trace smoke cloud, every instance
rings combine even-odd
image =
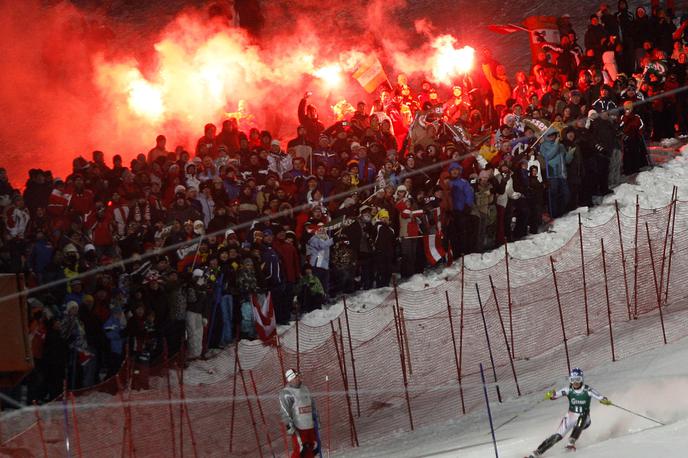
[[[119,153],[127,160],[153,147],[155,136],[163,132],[168,138],[168,148],[193,146],[208,121],[220,125],[229,115],[239,117],[243,129],[254,126],[270,130],[277,137],[287,139],[293,135],[296,124],[296,106],[303,91],[314,91],[313,101],[325,122],[333,121],[344,99],[351,103],[372,98],[349,76],[366,57],[374,55],[381,59],[392,81],[398,72],[423,75],[448,85],[458,68],[446,68],[446,59],[456,59],[463,45],[450,35],[439,35],[430,22],[420,17],[413,27],[398,18],[398,12],[407,6],[405,0],[378,0],[345,10],[337,1],[331,5],[304,0],[290,10],[298,19],[286,21],[282,2],[264,2],[265,26],[259,39],[231,26],[225,17],[210,18],[206,8],[186,8],[162,28],[113,20],[104,15],[81,11],[65,1],[47,8],[38,0],[0,4],[0,25],[5,34],[0,45],[0,98],[3,108],[0,118],[0,143],[13,184],[21,186],[30,167],[51,169],[57,177],[71,172],[71,160],[80,154],[90,160],[92,150],[103,150],[108,159]]]

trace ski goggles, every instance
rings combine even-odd
[[[583,377],[581,376],[571,376],[570,375],[569,380],[571,384],[577,384],[575,383],[582,384],[583,382]]]

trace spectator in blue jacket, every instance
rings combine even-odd
[[[452,162],[449,167],[449,186],[451,194],[452,207],[451,220],[447,236],[450,242],[454,257],[457,257],[467,252],[467,230],[470,212],[475,202],[475,193],[469,182],[462,177],[463,169],[458,163]]]
[[[567,164],[572,162],[574,155],[573,151],[569,151],[560,143],[558,138],[559,134],[556,129],[550,128],[546,133],[543,141],[540,147],[540,152],[546,163],[546,175],[548,182],[550,213],[551,217],[555,218],[561,216],[567,207],[570,195],[566,177]]]

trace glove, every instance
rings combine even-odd
[[[523,195],[519,192],[515,192],[512,194],[512,198],[516,200],[520,199],[522,196]]]
[[[202,323],[204,327],[208,325],[208,320],[205,318],[203,318],[202,321]]]
[[[553,391],[555,390],[551,390],[546,392],[545,397],[546,400],[553,400],[555,392]]]
[[[606,406],[612,405],[612,401],[604,397],[601,401],[600,399],[600,403]]]
[[[287,434],[292,435],[293,435],[296,433],[296,429],[293,423],[289,423],[286,428]]]

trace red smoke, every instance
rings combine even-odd
[[[332,122],[344,107],[368,96],[350,75],[363,58],[376,53],[384,63],[391,79],[400,71],[449,85],[453,76],[472,67],[472,53],[449,35],[436,35],[429,21],[416,22],[416,33],[394,23],[394,12],[406,4],[401,0],[374,1],[352,12],[355,16],[335,23],[339,31],[325,29],[314,12],[328,10],[323,6],[287,24],[276,10],[266,10],[266,30],[277,30],[257,41],[218,18],[209,19],[206,10],[188,10],[177,15],[165,28],[144,36],[132,25],[111,24],[101,17],[98,24],[86,19],[83,13],[63,4],[50,8],[41,7],[38,0],[27,0],[0,7],[0,24],[5,35],[0,47],[3,70],[0,74],[0,100],[3,106],[0,131],[6,166],[15,185],[21,185],[30,167],[50,168],[60,177],[71,171],[71,160],[79,154],[89,159],[92,149],[102,149],[108,157],[120,153],[126,160],[153,147],[156,134],[167,134],[169,148],[180,145],[190,149],[207,121],[218,125],[230,115],[241,117],[248,124],[265,128],[280,138],[292,137],[298,100],[305,90],[311,90],[324,122]],[[102,26],[110,24],[116,33],[110,41]]]

